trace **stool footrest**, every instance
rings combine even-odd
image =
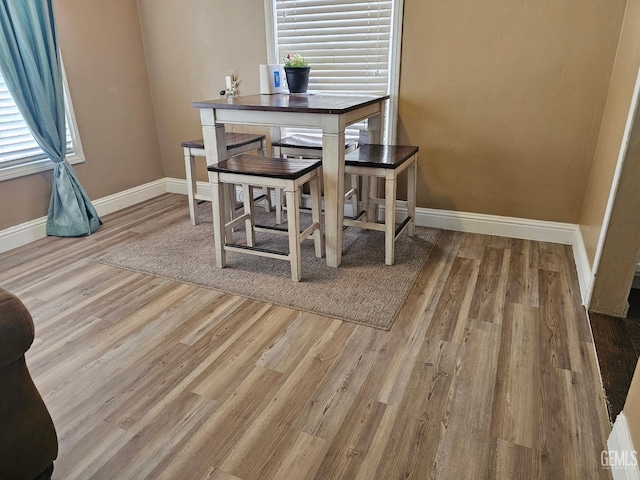
[[[357,189],[355,188],[351,188],[344,194],[344,198],[347,199],[351,197],[352,196],[357,193]]]
[[[365,211],[367,210],[363,210],[359,212],[355,216],[351,217],[346,217],[343,221],[343,225],[342,230],[344,231],[351,226],[359,226],[357,225],[348,225],[345,223],[349,220],[354,221],[352,222],[358,221],[358,219],[368,212]]]
[[[319,229],[319,223],[315,222],[310,226],[302,232],[300,234],[300,241],[301,241],[307,238],[314,232]]]
[[[384,198],[372,197],[370,198],[369,199],[369,203],[384,206],[386,205],[386,202]],[[406,200],[396,200],[396,207],[402,209],[406,209],[408,205]]]
[[[254,231],[259,232],[263,232],[271,234],[278,235],[288,236],[289,234],[288,230],[284,228],[273,227],[260,225],[254,225]]]
[[[347,227],[355,227],[372,230],[379,231],[385,231],[385,225],[380,223],[369,222],[358,220],[354,220],[346,217],[343,221],[343,225]]]
[[[258,247],[253,247],[245,245],[231,244],[226,244],[225,242],[224,249],[228,251],[234,251],[240,253],[252,253],[252,254],[271,258],[282,259],[289,259],[289,253],[284,253],[262,248]]]
[[[241,215],[233,220],[225,224],[225,228],[227,229],[235,227],[238,224],[250,218],[250,214],[246,213],[242,215]]]
[[[353,220],[357,220],[362,216],[367,213],[366,210],[361,210],[358,214],[351,218]]]
[[[398,236],[404,229],[412,219],[412,217],[408,216],[407,216],[401,224],[399,224],[395,231],[395,238],[399,237]]]
[[[253,203],[268,199],[266,194],[262,194],[258,196],[253,198]],[[244,208],[244,204],[241,202],[236,202],[234,208],[236,211],[241,210]]]
[[[256,224],[254,227],[257,231],[264,231],[274,233],[288,233],[288,229],[283,227],[273,226],[269,226]]]

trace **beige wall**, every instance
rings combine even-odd
[[[55,7],[58,35],[77,121],[86,159],[85,163],[74,167],[82,184],[93,199],[102,197],[163,177],[162,168],[137,10],[136,0],[56,0]],[[51,172],[0,182],[0,230],[46,215],[51,189],[51,174]]]
[[[635,450],[640,451],[640,361],[639,361],[635,371],[631,386],[626,399],[623,411],[627,420],[633,443]]]
[[[593,263],[602,226],[606,207],[621,144],[640,62],[640,0],[629,0],[620,37],[620,41],[612,75],[610,88],[597,145],[591,174],[585,196],[580,222],[580,226],[590,262]]]
[[[637,259],[640,253],[640,199],[640,140],[640,110],[637,110],[629,136],[629,141],[621,173],[621,177],[613,207],[610,221],[597,273],[589,310],[618,317],[626,316],[628,305],[628,297],[635,271]]]
[[[191,107],[194,101],[219,98],[219,92],[225,88],[225,76],[228,70],[236,70],[241,78],[240,94],[259,93],[258,65],[267,61],[264,4],[264,0],[230,0],[214,2],[207,0],[139,0],[139,10],[149,70],[164,172],[167,177],[185,178],[184,161],[180,142],[202,137],[198,110]],[[199,162],[199,179],[206,180],[204,162]],[[234,131],[246,131],[236,125]]]
[[[577,223],[579,219],[603,110],[626,0],[547,0],[532,2],[516,2],[504,0],[464,1],[405,0],[405,12],[399,110],[400,120],[399,141],[420,145],[418,205],[426,207]]]

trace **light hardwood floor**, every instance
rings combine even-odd
[[[45,239],[0,256],[0,285],[18,295],[33,313],[37,337],[27,356],[29,367],[54,419],[61,444],[54,479],[287,479],[521,479],[528,478],[569,479],[610,478],[599,462],[609,430],[588,322],[580,301],[570,246],[444,231],[392,328],[387,332],[99,264],[95,259],[101,253],[189,218],[186,196],[166,195],[108,217],[98,233],[83,239]]]

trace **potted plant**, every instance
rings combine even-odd
[[[308,88],[310,67],[309,67],[308,62],[305,58],[298,54],[292,55],[288,54],[284,59],[285,63],[284,67],[288,86],[290,93],[306,93]]]

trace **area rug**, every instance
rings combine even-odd
[[[227,267],[223,269],[216,268],[213,244],[213,233],[210,209],[202,208],[199,218],[202,222],[194,227],[187,219],[119,248],[113,249],[98,259],[102,263],[151,275],[193,284],[300,310],[328,316],[384,330],[390,328],[411,289],[419,271],[434,247],[441,230],[417,227],[415,237],[408,237],[405,232],[397,239],[394,266],[384,265],[384,233],[351,228],[344,232],[342,264],[339,268],[326,267],[325,259],[317,259],[314,255],[313,241],[309,238],[302,245],[302,281],[297,283],[290,280],[290,264],[285,261],[231,252],[227,252]],[[286,252],[288,248],[288,237],[257,232],[256,245],[264,248]],[[257,224],[274,224],[273,214],[257,211]],[[234,232],[235,241],[243,244],[245,231]],[[304,228],[310,221],[310,215],[302,212],[300,221]]]

